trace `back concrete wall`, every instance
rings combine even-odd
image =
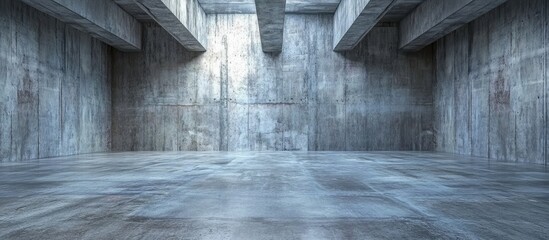
[[[110,47],[75,29],[16,0],[0,0],[0,162],[14,161],[85,153],[110,151],[111,103],[111,64],[111,52]]]
[[[113,99],[113,151],[145,150],[405,150],[434,150],[432,93],[433,71],[433,51],[429,48],[417,54],[404,55],[398,52],[398,30],[395,26],[376,27],[354,51],[343,54],[332,51],[333,15],[287,15],[284,33],[284,45],[282,53],[275,55],[262,53],[256,15],[208,15],[208,51],[204,53],[188,53],[167,33],[155,24],[144,24],[144,50],[140,53],[114,52]]]
[[[435,127],[437,134],[437,150],[447,152],[479,156],[508,161],[540,163],[546,163],[548,150],[547,137],[548,131],[547,116],[548,72],[547,68],[549,39],[548,31],[549,17],[549,1],[541,0],[512,0],[462,28],[450,34],[436,43],[436,83],[434,87],[435,105]]]

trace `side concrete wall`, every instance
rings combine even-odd
[[[71,27],[16,0],[1,0],[0,5],[0,162],[15,161],[84,153],[110,151],[111,139],[111,48],[90,36]]]
[[[437,133],[437,150],[447,152],[471,155],[516,162],[546,163],[548,159],[548,114],[547,110],[548,100],[548,89],[549,17],[549,1],[541,0],[512,0],[435,43],[436,55],[436,82],[434,86],[435,108],[435,129]]]

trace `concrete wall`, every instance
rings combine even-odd
[[[433,114],[432,109],[433,53],[430,48],[413,55],[402,55],[397,52],[398,34],[396,27],[377,27],[354,51],[344,54],[332,52],[333,15],[286,15],[283,51],[278,56],[262,53],[256,15],[208,15],[208,51],[204,53],[189,53],[156,24],[147,24],[144,30],[144,49],[142,53],[114,52],[113,99],[113,151],[142,150],[428,150],[433,148],[432,122]]]
[[[106,151],[110,150],[110,124],[111,120],[110,67],[111,50],[108,46],[66,25],[15,0],[1,0],[0,5],[0,161],[13,161],[82,153]]]
[[[548,10],[549,1],[541,0],[512,0],[444,38],[436,43],[436,83],[434,87],[435,105],[435,125],[437,133],[437,150],[492,158],[511,161],[542,163],[547,162],[547,121],[548,67],[547,69],[549,39],[548,30],[549,19]]]

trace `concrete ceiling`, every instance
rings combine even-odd
[[[256,12],[255,4],[255,0],[198,0],[204,10],[208,14],[247,14]],[[302,13],[311,14],[334,13],[339,5],[341,0],[287,0],[286,7],[286,13]],[[394,7],[388,12],[382,20],[382,22],[398,22],[425,0],[398,0]],[[138,7],[134,2],[134,0],[113,0],[117,3],[125,10],[139,20],[144,21],[148,21],[152,19]]]
[[[254,0],[199,0],[206,13],[212,14],[219,13],[255,13],[256,11]],[[334,13],[341,0],[286,0],[286,12],[299,13]]]
[[[199,1],[207,14],[232,13],[255,13],[255,7],[254,0],[199,0]],[[310,13],[314,14],[325,13],[334,13],[342,0],[287,0],[286,5],[286,13]],[[400,20],[407,14],[425,0],[398,0],[394,7],[386,15],[383,21],[395,22]]]

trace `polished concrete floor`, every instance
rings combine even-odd
[[[544,166],[504,163],[439,153],[384,152],[374,153],[346,152],[283,152],[211,153],[197,152],[167,153],[150,152],[146,153],[120,153],[84,155],[24,162],[0,164],[0,239],[479,239],[545,239],[549,237],[549,174]]]

